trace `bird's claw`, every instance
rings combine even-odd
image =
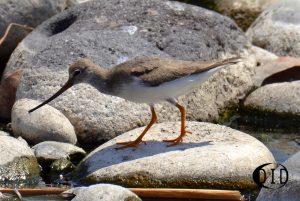
[[[176,138],[171,140],[163,140],[163,142],[168,142],[172,144],[167,145],[168,147],[177,145],[178,144],[182,142],[183,141],[183,137],[187,134],[192,134],[192,132],[188,131],[186,131],[186,130],[182,132],[179,137]]]
[[[115,149],[122,149],[131,147],[135,148],[139,147],[138,146],[141,142],[145,144],[147,144],[146,141],[139,140],[135,140],[135,141],[119,142],[115,143],[119,145],[124,145]]]

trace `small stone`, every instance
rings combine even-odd
[[[74,201],[141,201],[141,199],[136,195],[127,189],[120,186],[109,184],[99,184],[95,185],[92,185],[88,187],[79,187],[68,190],[62,193],[63,196],[68,197],[75,197],[71,200]]]
[[[12,114],[12,125],[13,133],[16,137],[20,136],[22,137],[31,143],[36,144],[45,141],[52,141],[67,142],[73,144],[77,142],[76,134],[72,125],[66,117],[62,113],[51,106],[47,105],[34,112],[30,113],[28,111],[39,104],[40,102],[28,99],[21,99],[16,102],[13,107]]]
[[[168,122],[156,125],[150,129],[144,138],[147,144],[141,143],[138,148],[130,148],[119,150],[114,149],[120,146],[115,143],[119,142],[133,140],[141,133],[144,128],[138,128],[123,134],[102,145],[89,154],[80,164],[75,171],[75,178],[84,183],[94,184],[92,183],[106,182],[124,185],[130,187],[152,187],[175,188],[179,187],[192,188],[205,188],[242,189],[257,188],[252,178],[253,171],[260,165],[266,163],[275,163],[274,158],[270,151],[259,141],[251,136],[236,130],[227,127],[209,123],[187,122],[187,129],[193,133],[186,136],[181,144],[175,146],[167,147],[167,143],[161,141],[165,139],[173,139],[179,135],[180,126],[180,122]]]
[[[40,162],[44,161],[46,162],[50,162],[59,159],[67,159],[71,160],[71,161],[75,159],[77,160],[83,158],[86,154],[84,150],[78,147],[68,143],[57,142],[53,141],[46,141],[38,144],[32,147],[34,151],[35,155],[39,161]]]

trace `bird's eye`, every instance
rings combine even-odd
[[[76,76],[80,74],[82,72],[79,70],[75,70],[74,72],[74,76]]]

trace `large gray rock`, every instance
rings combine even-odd
[[[7,26],[11,23],[17,23],[27,25],[33,27],[35,27],[50,17],[60,12],[73,4],[71,0],[38,0],[40,1],[32,0],[1,0],[0,5],[0,39],[2,36]]]
[[[300,119],[300,84],[299,80],[294,82],[289,82],[269,84],[259,88],[252,92],[246,99],[243,105],[248,110],[254,110],[263,112],[267,113],[267,112],[284,115],[291,116],[298,116]]]
[[[39,104],[40,102],[34,100],[26,99],[19,99],[14,105],[12,111],[12,125],[13,133],[16,137],[20,136],[32,143],[35,144],[45,141],[51,140],[55,141],[66,142],[73,144],[77,142],[76,134],[75,133],[74,128],[67,118],[59,111],[52,107],[47,105],[39,110],[32,113],[29,113],[28,111]]]
[[[249,46],[248,40],[230,19],[214,12],[197,7],[176,2],[153,0],[116,0],[108,1],[101,0],[84,3],[70,9],[48,20],[31,33],[18,47],[14,52],[7,66],[7,70],[12,69],[21,64],[27,69],[21,82],[17,97],[44,100],[56,91],[68,78],[67,66],[80,57],[89,57],[96,63],[108,68],[122,61],[139,56],[159,55],[163,57],[171,57],[188,60],[207,60],[215,58],[227,57],[237,54],[244,55],[247,59],[237,65],[222,71],[196,90],[180,98],[181,102],[188,107],[188,118],[195,120],[216,121],[222,119],[222,115],[226,108],[234,106],[246,95],[253,85],[252,76],[255,59],[247,54]],[[71,89],[50,104],[64,113],[74,126],[80,143],[85,144],[98,144],[104,140],[108,140],[119,134],[148,123],[150,111],[147,105],[128,102],[122,99],[102,94],[87,84],[80,84]],[[176,108],[167,104],[160,104],[156,106],[160,121],[165,121],[178,119],[179,115]]]
[[[256,200],[257,201],[270,201],[268,200],[277,201],[298,201],[300,197],[300,152],[298,152],[291,157],[285,162],[283,164],[286,168],[289,174],[287,183],[282,188],[274,189],[270,189],[262,188]],[[279,166],[275,171],[275,175],[279,176],[280,172],[281,166]],[[266,183],[265,185],[267,186],[271,186],[272,188],[271,182],[271,178],[269,178]],[[278,178],[275,179],[278,180]],[[278,181],[275,182],[278,183]]]
[[[193,133],[185,137],[183,143],[176,146],[169,147],[161,140],[174,138],[179,134],[180,122],[169,122],[156,125],[150,130],[145,137],[146,145],[142,143],[137,149],[129,148],[120,150],[116,150],[117,147],[116,142],[134,140],[141,132],[143,128],[139,128],[128,132],[102,145],[89,154],[80,164],[75,172],[75,177],[84,183],[91,183],[106,182],[135,187],[175,187],[198,188],[209,188],[242,189],[255,188],[256,186],[252,178],[252,172],[261,164],[274,162],[273,156],[270,152],[262,143],[251,136],[230,128],[209,123],[187,122],[187,129]]]
[[[78,147],[68,143],[57,142],[53,141],[46,141],[38,144],[32,147],[34,151],[35,155],[39,161],[53,161],[59,159],[67,159],[71,160],[75,158],[83,158],[86,154],[84,150]]]
[[[136,195],[127,189],[126,189],[122,187],[110,184],[96,184],[98,185],[94,185],[87,187],[79,187],[68,190],[62,193],[64,195],[62,196],[71,197],[75,197],[71,200],[74,201],[141,201],[141,199]]]
[[[0,181],[23,181],[34,178],[39,176],[40,171],[39,166],[33,152],[24,140],[19,140],[8,136],[0,135]]]
[[[280,0],[271,6],[263,12],[261,14],[255,21],[247,31],[247,36],[251,39],[253,44],[268,50],[278,55],[283,56],[300,56],[300,1],[296,0]]]

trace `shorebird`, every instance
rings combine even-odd
[[[172,104],[178,108],[181,114],[181,127],[180,134],[177,138],[169,140],[164,140],[164,142],[170,142],[168,146],[172,146],[182,142],[184,136],[190,132],[186,130],[185,124],[186,120],[186,112],[185,107],[179,104],[175,99],[179,96],[187,93],[206,80],[213,74],[217,72],[224,67],[239,62],[239,57],[236,57],[223,60],[209,61],[187,61],[161,58],[157,57],[143,57],[127,61],[108,69],[101,67],[94,63],[90,59],[84,58],[79,60],[70,65],[69,70],[69,78],[63,87],[47,100],[29,111],[30,113],[48,103],[57,97],[71,87],[79,83],[87,83],[91,85],[101,92],[106,94],[120,97],[133,102],[146,103],[150,106],[152,116],[150,122],[139,136],[134,141],[122,142],[118,142],[118,144],[123,145],[119,148],[136,147],[142,142],[142,138],[157,120],[157,116],[154,108],[154,104],[162,101],[166,101]]]

